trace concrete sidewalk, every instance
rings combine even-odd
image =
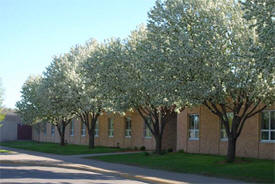
[[[159,170],[138,167],[120,164],[109,163],[95,160],[81,158],[81,157],[59,155],[49,154],[30,151],[16,149],[12,148],[3,147],[1,148],[8,150],[16,152],[12,154],[0,154],[0,163],[6,163],[29,164],[39,166],[51,166],[89,171],[94,172],[110,174],[119,176],[124,178],[136,180],[145,182],[150,183],[163,183],[167,184],[188,183],[227,183],[229,184],[244,183],[244,182],[227,179],[218,178],[192,174],[188,174],[171,172]]]
[[[124,152],[119,152],[105,153],[101,153],[87,154],[73,155],[69,155],[66,157],[77,158],[82,158],[87,157],[100,156],[113,155],[117,155],[130,154],[141,153],[141,151],[126,151]]]

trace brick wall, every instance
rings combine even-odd
[[[183,150],[187,152],[194,153],[214,154],[218,154],[225,155],[227,152],[227,141],[220,140],[220,123],[218,117],[213,114],[204,106],[194,108],[185,110],[178,115],[177,122],[177,150]],[[269,159],[275,159],[275,143],[265,143],[261,142],[260,135],[260,125],[261,123],[260,118],[260,114],[257,114],[246,121],[240,136],[237,141],[236,154],[237,156],[244,157],[262,158]],[[200,119],[199,128],[199,140],[189,140],[188,135],[188,130],[189,126],[188,117],[189,114],[198,114]],[[275,109],[275,105],[274,105],[267,109]]]
[[[117,114],[108,114],[106,113],[99,117],[99,136],[95,138],[95,145],[114,147],[118,146],[124,148],[139,148],[145,146],[147,150],[154,150],[155,146],[155,141],[153,137],[144,137],[144,121],[138,113],[133,112],[126,113],[126,117],[131,117],[131,131],[132,137],[125,137],[125,117]],[[70,134],[70,125],[66,126],[65,137],[65,142],[72,144],[88,144],[88,133],[86,129],[86,136],[81,136],[81,124],[79,120],[76,120],[74,124],[74,134],[72,137]],[[175,150],[176,148],[176,116],[173,120],[172,118],[167,124],[163,138],[163,148],[167,149],[171,148]],[[60,139],[56,127],[55,130],[55,134],[51,136],[51,125],[47,123],[47,134],[44,134],[43,130],[40,131],[40,135],[33,129],[33,140],[45,142],[54,142],[58,143]],[[114,136],[109,138],[108,134],[108,118],[114,118]]]
[[[218,117],[213,114],[204,106],[194,107],[195,108],[186,109],[168,122],[164,131],[163,142],[163,149],[183,150],[192,153],[216,154],[225,155],[227,152],[227,141],[221,140],[220,137],[220,123]],[[132,137],[125,137],[125,117],[115,114],[106,114],[106,113],[99,117],[99,136],[95,138],[95,144],[97,145],[114,147],[119,146],[123,148],[140,148],[141,146],[145,146],[147,150],[154,150],[155,146],[155,142],[154,138],[148,138],[144,137],[144,122],[137,112],[130,112],[125,114],[132,119]],[[275,143],[267,143],[261,142],[260,135],[260,126],[261,128],[260,114],[258,114],[247,120],[242,132],[237,142],[236,155],[242,157],[251,157],[258,158],[275,159]],[[69,129],[70,125],[67,126],[65,136],[66,141],[71,144],[88,144],[88,134],[86,129],[86,136],[81,136],[81,125],[79,120],[77,120],[74,126],[74,136],[70,136]],[[188,114],[199,114],[199,140],[189,140],[188,127],[189,129]],[[38,141],[55,142],[59,143],[59,136],[57,130],[55,130],[55,135],[51,136],[51,129],[49,123],[47,126],[47,132],[46,136],[42,130],[39,133],[33,129],[33,139]],[[114,137],[108,137],[108,119],[109,117],[114,119]],[[274,105],[268,109],[275,109],[275,103]]]

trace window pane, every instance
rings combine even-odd
[[[199,131],[191,130],[189,132],[189,138],[199,138]]]
[[[275,111],[271,111],[270,114],[271,112],[271,129],[275,129]]]
[[[198,115],[194,115],[194,122],[198,123],[199,121],[199,116]]]
[[[193,115],[189,115],[189,129],[199,129],[199,115],[191,114]]]
[[[271,140],[275,140],[275,132],[271,132]]]
[[[47,134],[47,124],[44,124],[43,126],[44,134]]]
[[[86,135],[86,127],[84,123],[81,123],[81,129],[82,127],[81,131],[81,135],[84,136]]]
[[[194,129],[195,127],[194,115],[190,115],[189,118],[189,127],[190,129]]]
[[[229,127],[231,130],[233,119],[233,114],[234,113],[230,112],[226,114],[228,115],[227,116],[229,123]]]
[[[190,123],[190,129],[194,129],[195,127],[194,123],[193,118],[191,118]]]
[[[189,137],[191,138],[195,138],[195,132],[192,130],[190,130],[189,133]]]
[[[95,126],[95,129],[98,129],[98,126],[99,124],[97,119]]]
[[[126,130],[127,129],[131,129],[131,119],[130,118],[126,118],[125,125]]]
[[[51,133],[53,136],[55,132],[55,128],[52,124],[51,129]]]
[[[262,125],[262,127],[261,125],[262,129],[269,129],[269,112],[262,112],[262,121],[261,119],[262,123],[261,121]]]
[[[113,129],[113,120],[114,119],[110,118],[108,120],[108,127],[109,129]]]
[[[227,137],[227,135],[225,129],[222,129],[221,132],[221,139],[226,139]]]
[[[262,132],[261,137],[262,140],[268,140],[269,138],[268,137],[268,133],[270,132]]]
[[[199,138],[199,131],[195,131],[195,138]]]
[[[152,133],[151,133],[150,129],[144,121],[144,136],[147,137],[152,137]],[[153,124],[150,118],[147,118],[147,122],[148,122],[151,128],[153,128],[153,125],[151,124]]]
[[[199,129],[199,118],[200,117],[196,116],[194,118],[195,125],[195,129]]]

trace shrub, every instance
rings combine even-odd
[[[170,148],[166,151],[169,153],[169,152],[173,152],[173,148]]]
[[[145,151],[146,149],[146,147],[145,146],[141,146],[140,149],[141,151]]]

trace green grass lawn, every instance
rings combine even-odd
[[[172,171],[186,173],[192,173],[220,177],[236,179],[255,182],[274,183],[275,161],[267,160],[252,159],[248,158],[242,159],[238,158],[236,163],[225,163],[225,156],[208,155],[196,154],[182,153],[176,152],[178,153],[169,153],[162,155],[158,155],[150,154],[149,156],[144,153],[129,154],[125,155],[121,155],[103,156],[91,157],[91,159],[95,159],[103,161],[110,162],[126,164],[159,169]]]
[[[51,143],[28,141],[10,141],[8,142],[4,142],[0,143],[0,145],[13,148],[16,148],[28,150],[40,152],[57,154],[64,155],[71,155],[84,154],[103,153],[115,152],[122,151],[126,151],[126,149],[117,148],[105,147],[96,147],[93,149],[89,149],[87,145],[77,145],[69,144],[65,146],[59,146],[61,145],[55,143]]]
[[[12,152],[7,150],[1,149],[0,149],[0,153],[10,153]]]

